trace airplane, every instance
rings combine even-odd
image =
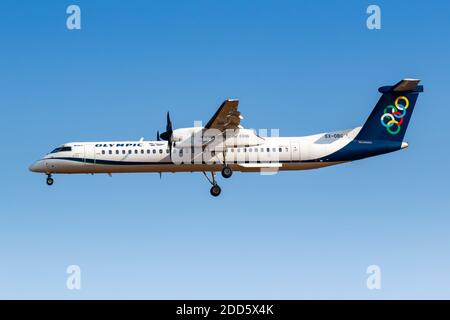
[[[216,198],[222,192],[215,176],[219,171],[226,180],[235,172],[275,172],[289,170],[301,170],[321,168],[349,162],[400,150],[409,146],[403,139],[419,94],[424,91],[419,79],[403,79],[393,86],[381,86],[378,90],[382,95],[362,127],[298,137],[267,137],[259,135],[255,130],[243,128],[240,123],[243,118],[238,110],[238,99],[226,99],[204,127],[200,126],[174,129],[168,112],[167,115],[166,131],[160,134],[157,130],[157,139],[153,141],[146,141],[142,138],[138,141],[74,142],[63,144],[29,166],[29,171],[47,174],[46,185],[54,185],[53,174],[101,174],[148,172],[158,173],[169,172],[202,172],[212,186],[209,193]]]

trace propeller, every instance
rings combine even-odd
[[[157,139],[157,141],[161,141],[159,131],[158,129],[156,137]]]
[[[172,141],[173,128],[169,112],[167,112],[167,116],[166,131],[160,134],[158,130],[158,138],[162,139],[163,140],[168,141],[169,152],[170,160],[172,156],[172,145],[173,139]]]
[[[164,132],[160,135],[161,139],[168,141],[172,139],[171,138],[173,132],[172,123],[171,121],[169,112],[167,112],[167,116],[166,131]]]

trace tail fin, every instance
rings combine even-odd
[[[356,138],[358,140],[370,141],[377,140],[388,140],[394,142],[402,142],[413,111],[419,93],[423,91],[423,86],[419,85],[420,80],[412,79],[405,79],[392,86],[388,86],[380,87],[378,90],[382,95],[375,107]]]

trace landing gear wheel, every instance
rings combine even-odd
[[[49,177],[48,177],[46,181],[47,185],[51,186],[51,184],[52,186],[54,182],[53,178]]]
[[[210,191],[211,195],[215,197],[219,196],[221,192],[221,188],[217,185],[215,185],[211,187]]]
[[[213,170],[211,173],[211,180],[206,173],[207,172],[203,172],[203,173],[212,186],[210,190],[210,194],[215,197],[219,196],[221,192],[221,189],[217,183],[215,179],[215,173]]]
[[[233,172],[231,168],[228,166],[224,166],[221,172],[221,173],[223,177],[228,179],[229,178],[232,176]]]

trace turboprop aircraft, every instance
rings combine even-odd
[[[238,110],[238,100],[232,99],[225,100],[205,126],[174,129],[168,112],[166,130],[162,135],[157,132],[157,139],[153,141],[121,141],[99,142],[73,142],[63,144],[32,164],[29,168],[32,172],[47,174],[47,185],[53,185],[53,174],[104,174],[142,172],[202,172],[211,184],[210,194],[217,197],[221,192],[215,176],[218,171],[225,178],[230,178],[234,171],[251,172],[315,169],[348,162],[391,152],[406,148],[409,144],[403,140],[419,93],[424,91],[418,79],[405,79],[392,86],[384,86],[377,89],[382,95],[363,126],[339,131],[322,133],[299,137],[266,137],[258,135],[254,130],[243,128],[240,123],[243,118]]]

